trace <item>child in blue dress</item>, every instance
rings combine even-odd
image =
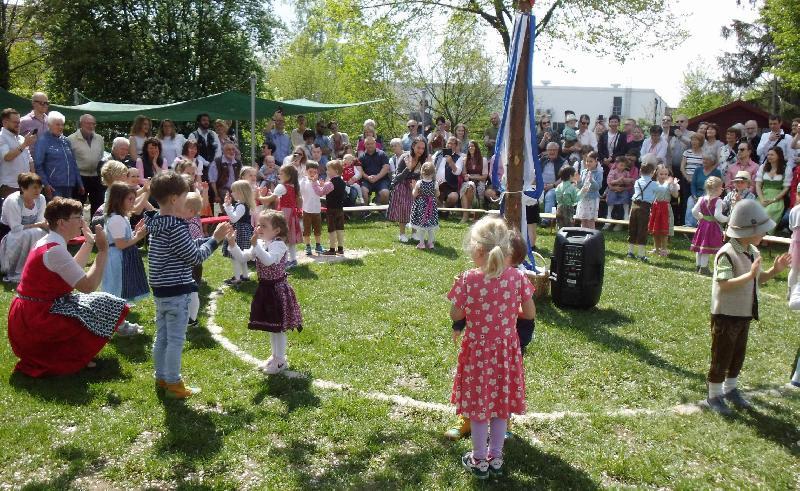
[[[137,301],[149,295],[149,288],[143,263],[137,245],[147,234],[143,221],[138,223],[134,232],[131,228],[129,217],[135,206],[136,198],[136,191],[123,182],[116,182],[110,186],[104,210],[104,228],[109,244],[108,260],[103,274],[102,287],[103,291],[132,302]],[[141,334],[144,330],[138,325],[126,320],[118,329],[119,336]]]
[[[598,216],[599,202],[600,196],[599,191],[602,185],[603,175],[603,171],[598,165],[598,153],[593,151],[588,153],[584,161],[584,168],[581,170],[579,182],[579,192],[580,200],[577,206],[574,218],[580,220],[580,227],[594,229],[596,220]]]

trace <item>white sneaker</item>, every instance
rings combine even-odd
[[[118,328],[117,333],[118,336],[126,337],[138,335],[143,334],[144,330],[143,327],[135,323],[124,321],[122,325]]]
[[[404,234],[400,234],[398,237],[399,241],[403,243],[407,243],[409,241],[408,237]]]
[[[275,360],[271,355],[266,361],[258,366],[258,370],[263,371],[264,371],[269,367],[273,366],[275,362]]]
[[[602,230],[608,230],[610,229],[612,225],[610,223],[606,223],[602,228]]]
[[[279,361],[273,359],[271,364],[266,365],[262,370],[262,372],[268,375],[274,375],[283,372],[288,369],[288,360]]]

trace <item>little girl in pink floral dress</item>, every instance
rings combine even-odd
[[[466,271],[458,277],[447,297],[452,301],[451,318],[455,321],[466,319],[466,327],[461,345],[451,399],[458,414],[470,419],[473,450],[462,457],[462,465],[479,479],[502,474],[502,453],[508,418],[513,414],[523,414],[525,410],[525,384],[521,350],[516,328],[517,316],[532,320],[535,316],[535,307],[532,297],[534,289],[524,273],[507,265],[511,252],[511,234],[504,221],[498,218],[486,217],[476,223],[469,231],[468,249],[477,268]],[[456,343],[461,333],[455,330],[453,336]]]

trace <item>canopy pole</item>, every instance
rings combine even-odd
[[[250,79],[251,97],[251,165],[258,168],[256,164],[256,127],[255,123],[256,119],[256,83],[257,79],[255,73],[251,73]]]

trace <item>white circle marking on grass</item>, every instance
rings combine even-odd
[[[680,404],[664,409],[634,408],[622,408],[614,410],[594,413],[575,411],[533,412],[514,416],[514,422],[543,421],[553,421],[570,417],[579,418],[588,418],[592,416],[623,417],[666,415],[690,415],[700,413],[703,409],[700,402]],[[361,397],[380,402],[388,402],[402,407],[448,414],[454,414],[453,405],[422,401],[406,396],[375,391],[362,391],[342,383],[312,378],[311,384],[318,389],[353,392]],[[216,323],[217,301],[229,287],[222,286],[210,293],[206,310],[208,318],[206,327],[215,341],[242,361],[256,367],[263,365],[265,361],[258,358],[243,350],[222,334],[223,328]],[[779,387],[745,392],[751,397],[769,396],[781,397],[784,391],[795,391],[796,389],[787,384]],[[281,374],[289,378],[307,378],[304,374],[289,370]]]

